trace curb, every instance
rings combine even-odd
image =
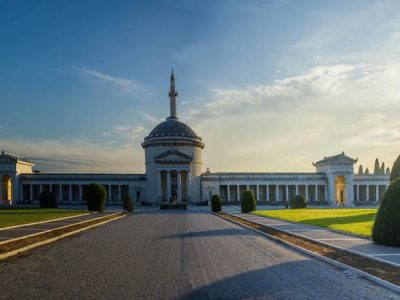
[[[21,227],[34,225],[47,223],[51,222],[64,220],[78,217],[83,216],[85,216],[96,213],[97,212],[91,212],[87,213],[76,215],[65,217],[53,219],[36,222],[29,223],[17,225],[0,228],[0,231],[11,229],[19,228]]]
[[[397,293],[400,293],[400,286],[398,286],[382,279],[355,268],[320,255],[308,250],[298,246],[286,241],[281,240],[264,232],[248,226],[227,218],[213,212],[211,213],[227,221],[254,231],[261,235],[266,237],[272,240],[277,243],[285,245],[311,257],[321,260],[327,263],[336,267],[350,271],[364,277],[377,284],[384,287],[389,289]]]
[[[346,252],[366,258],[374,260],[378,262],[390,265],[399,268],[400,264],[380,259],[380,258],[375,257],[349,249],[345,248],[322,241],[316,240],[298,233],[293,232],[286,230],[278,228],[274,226],[263,224],[256,221],[249,220],[243,217],[242,217],[228,213],[225,213],[232,216],[240,218],[259,225],[269,227],[282,232],[286,234],[301,238],[310,241],[310,242],[319,243],[323,245],[328,246],[332,248]]]
[[[107,220],[94,224],[88,226],[83,228],[78,229],[74,231],[63,234],[59,236],[55,237],[39,242],[14,250],[11,251],[0,255],[0,260],[3,260],[8,258],[25,252],[38,247],[51,243],[64,238],[81,232],[107,223],[124,217],[127,215],[122,215],[115,218]],[[73,225],[80,224],[78,223],[77,223]],[[62,227],[57,228],[58,229]],[[114,215],[116,214],[111,214]]]

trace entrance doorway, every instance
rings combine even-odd
[[[347,203],[347,199],[346,190],[347,192],[346,183],[346,178],[342,175],[338,176],[337,176],[335,181],[336,187],[336,201],[338,206],[345,206]]]
[[[12,197],[12,191],[13,187],[12,183],[11,176],[7,175],[4,175],[1,179],[1,191],[0,195],[1,197],[1,204],[5,205],[6,204],[11,204],[13,200]]]

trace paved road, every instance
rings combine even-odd
[[[210,214],[199,212],[167,213],[155,211],[148,211],[135,214],[49,246],[35,250],[23,257],[0,263],[0,299],[208,299],[325,299],[399,299],[399,296],[364,279],[344,272],[317,260],[309,258],[272,242],[248,230],[232,224]]]

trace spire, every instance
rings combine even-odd
[[[176,98],[178,95],[175,88],[175,78],[173,70],[172,70],[170,78],[170,88],[169,92],[170,104],[170,117],[168,118],[177,119],[176,106]]]

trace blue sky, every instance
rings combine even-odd
[[[370,168],[376,156],[390,165],[398,154],[398,143],[400,136],[399,105],[400,2],[395,0],[377,1],[293,1],[286,0],[210,1],[173,0],[153,1],[10,1],[0,0],[0,148],[35,159],[40,170],[78,172],[144,172],[144,156],[140,144],[146,134],[168,114],[168,76],[173,66],[177,77],[179,117],[190,125],[206,142],[204,157],[205,165],[215,171],[312,171],[311,161],[344,151]]]

